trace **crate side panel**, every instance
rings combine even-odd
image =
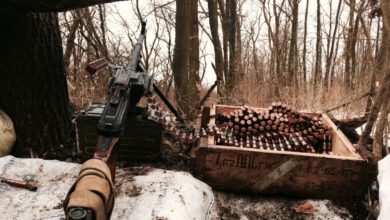
[[[204,172],[199,171],[196,173],[201,173],[203,178],[207,183],[216,188],[237,191],[244,191],[269,194],[281,194],[302,197],[325,198],[340,199],[362,195],[365,191],[371,178],[371,173],[369,164],[363,161],[344,160],[329,158],[315,158],[299,156],[250,152],[246,152],[231,150],[221,150],[217,148],[199,148],[197,152],[197,158],[196,162]]]

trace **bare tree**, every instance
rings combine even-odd
[[[295,91],[297,91],[298,85],[298,50],[297,46],[298,24],[298,17],[299,1],[297,0],[292,0],[292,4],[290,0],[290,6],[292,9],[292,18],[291,22],[292,22],[291,34],[289,51],[288,62],[288,76],[287,85],[291,86],[295,86]]]
[[[315,91],[320,81],[320,80],[322,73],[322,66],[321,68],[322,62],[321,64],[322,58],[322,45],[321,26],[322,26],[321,21],[321,7],[320,0],[317,0],[317,29],[316,34],[317,32],[316,46],[315,65],[314,75],[313,80],[313,86],[314,90],[313,93],[315,93]]]
[[[328,42],[328,48],[330,45],[330,51],[326,59],[325,75],[324,80],[324,86],[326,90],[328,90],[329,82],[329,78],[332,74],[331,75],[332,68],[331,68],[334,64],[334,58],[335,44],[337,40],[336,38],[339,25],[341,7],[343,0],[339,0],[339,1],[335,18],[334,17],[335,22],[332,36],[331,34],[331,27],[330,30],[329,38],[330,40]],[[334,19],[330,19],[329,23],[332,24],[332,20]],[[332,39],[330,39],[330,37],[331,35],[332,37]]]
[[[215,64],[215,71],[218,79],[219,78],[220,79],[218,83],[218,96],[221,97],[225,94],[224,81],[223,82],[224,76],[224,67],[223,69],[224,64],[222,48],[218,31],[218,6],[216,0],[208,0],[209,20],[210,29],[212,38],[212,43],[214,48]]]
[[[380,111],[383,110],[382,114],[383,114],[382,120],[387,117],[386,111],[388,110],[386,105],[382,108],[382,106],[386,99],[388,99],[390,92],[389,93],[390,87],[390,30],[390,3],[385,0],[380,1],[380,2],[383,13],[383,22],[384,28],[382,36],[382,45],[381,50],[382,56],[380,60],[378,65],[381,65],[382,69],[381,70],[384,74],[380,87],[375,98],[369,115],[367,123],[359,140],[359,146],[367,146],[369,136]],[[382,155],[382,145],[376,144],[381,142],[377,140],[373,150],[375,155],[380,159]],[[378,139],[383,137],[382,121],[381,121],[378,128],[379,132],[382,132],[382,137],[379,133],[375,135]]]

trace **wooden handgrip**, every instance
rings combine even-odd
[[[99,58],[101,59],[98,59],[94,61],[93,61],[86,66],[86,71],[90,73],[91,74],[95,74],[97,70],[98,70],[107,66],[108,65],[108,61],[104,58]]]

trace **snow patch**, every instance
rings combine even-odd
[[[142,168],[133,168],[125,170],[118,170],[117,174],[116,189],[117,194],[112,219],[193,219],[195,220],[207,218],[208,211],[213,201],[213,193],[208,185],[196,179],[191,175],[185,172],[170,171],[144,167]],[[0,158],[0,176],[13,179],[30,179],[37,180],[38,190],[34,192],[9,186],[4,183],[0,183],[0,196],[1,200],[0,207],[1,219],[59,219],[64,218],[62,206],[63,201],[67,192],[77,177],[80,168],[79,164],[70,163],[53,160],[31,159],[21,159],[10,156]]]

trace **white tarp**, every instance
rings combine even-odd
[[[378,162],[378,177],[377,177],[379,185],[379,197],[380,209],[380,213],[378,217],[378,220],[389,220],[390,218],[390,155],[389,155],[384,158]]]
[[[186,219],[206,219],[210,208],[214,198],[210,187],[204,183],[196,179],[189,173],[177,171],[170,171],[152,168],[133,168],[125,170],[118,170],[116,182],[115,186],[117,195],[114,209],[112,219],[179,219],[177,220]],[[76,178],[80,167],[80,164],[69,163],[53,160],[31,159],[21,159],[10,156],[0,158],[0,176],[7,178],[18,179],[35,179],[39,189],[35,192],[9,186],[4,183],[0,183],[0,219],[60,219],[64,217],[62,206],[63,200],[68,190]]]

